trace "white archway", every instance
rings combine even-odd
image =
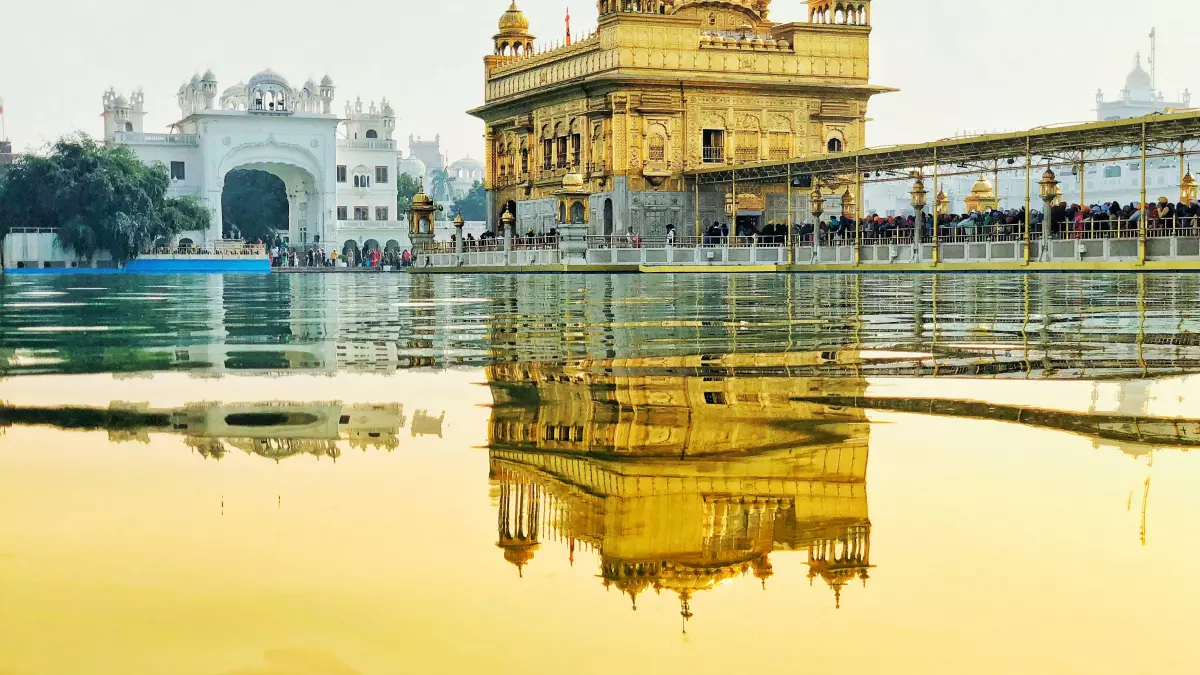
[[[332,167],[323,167],[323,162],[306,149],[295,145],[280,143],[271,136],[264,142],[246,143],[232,149],[221,158],[218,169],[215,211],[216,216],[210,238],[220,238],[224,228],[221,212],[221,198],[224,190],[226,177],[232,170],[243,169],[262,171],[276,176],[284,182],[289,205],[288,240],[294,245],[312,242],[318,237],[320,241],[325,242],[329,232],[327,211],[331,211],[335,193]]]

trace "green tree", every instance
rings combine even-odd
[[[402,218],[410,211],[413,197],[420,189],[420,182],[407,173],[400,173],[397,177],[396,183],[397,187],[397,211],[398,217]]]
[[[47,153],[23,155],[0,176],[0,220],[5,234],[13,226],[57,228],[60,248],[90,260],[101,250],[108,250],[115,260],[122,263],[134,257],[158,238],[177,234],[182,228],[203,229],[208,223],[207,212],[195,202],[166,197],[169,176],[163,165],[147,166],[127,147],[102,145],[84,134],[62,138],[49,147]]]
[[[279,230],[288,228],[289,210],[285,184],[279,177],[263,171],[239,169],[229,172],[226,177],[222,195],[223,237],[240,237],[248,241],[261,240],[266,242],[275,241]]]
[[[449,172],[443,169],[435,169],[430,173],[431,185],[431,190],[430,195],[433,200],[438,201],[447,201],[451,199],[451,180]]]
[[[486,202],[486,191],[481,181],[475,181],[472,187],[463,198],[456,200],[451,210],[455,213],[461,215],[466,221],[481,221],[486,220],[487,207]]]

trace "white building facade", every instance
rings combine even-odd
[[[393,246],[408,248],[407,227],[397,212],[393,169],[396,165],[394,110],[385,101],[378,108],[372,102],[365,111],[360,100],[347,105],[345,120],[333,113],[334,84],[327,75],[317,84],[310,80],[298,91],[293,89],[283,77],[267,69],[217,95],[217,80],[211,71],[194,77],[177,91],[181,117],[166,134],[144,132],[145,101],[141,91],[127,99],[110,89],[103,97],[104,140],[131,147],[144,163],[161,163],[170,172],[170,196],[195,196],[212,214],[207,231],[182,233],[180,243],[210,244],[223,239],[221,197],[227,174],[240,168],[271,173],[283,181],[289,207],[288,227],[280,236],[294,247],[317,246],[334,249]]]

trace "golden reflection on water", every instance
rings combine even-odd
[[[0,673],[368,674],[406,672],[666,672],[1193,673],[1196,591],[1189,572],[1200,551],[1200,463],[1191,452],[1196,424],[1161,421],[1155,415],[1195,413],[1179,400],[1161,412],[1162,400],[1189,389],[1188,378],[1122,382],[942,380],[936,392],[921,378],[787,377],[822,361],[857,363],[858,355],[796,352],[588,361],[560,365],[500,363],[477,370],[368,375],[197,378],[178,373],[120,379],[107,375],[29,377],[0,381],[6,426],[0,439]]]

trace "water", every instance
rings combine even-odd
[[[1200,520],[1200,399],[1193,395],[1200,362],[1200,278],[1188,275],[728,276],[525,276],[275,275],[267,277],[46,277],[0,280],[0,673],[274,673],[283,674],[653,672],[1194,673],[1197,590],[1191,579]]]

